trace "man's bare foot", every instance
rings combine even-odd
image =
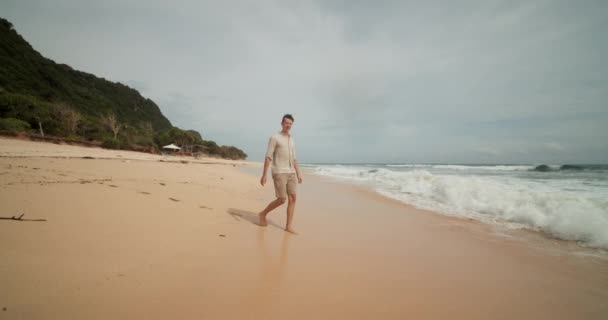
[[[298,233],[294,230],[291,228],[285,228],[285,231],[291,233],[295,235],[298,235]]]
[[[258,225],[261,226],[265,226],[263,227],[267,226],[266,216],[261,213],[259,213],[259,221]]]

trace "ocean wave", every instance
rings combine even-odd
[[[383,195],[403,201],[419,207],[453,215],[464,216],[490,223],[516,225],[544,232],[561,239],[577,241],[584,245],[608,249],[608,192],[604,189],[590,188],[582,183],[573,187],[573,181],[539,181],[520,179],[507,176],[459,175],[443,175],[423,169],[400,171],[383,168],[374,169],[343,166],[345,167],[319,167],[314,171],[320,175],[349,180],[367,184]]]
[[[435,169],[458,170],[476,170],[499,171],[523,171],[530,170],[536,168],[532,165],[443,165],[435,164],[437,165],[427,164],[389,164],[385,167],[406,168],[430,168]]]
[[[608,170],[608,165],[572,165],[568,164],[562,165],[550,165],[542,164],[536,166],[531,169],[531,171],[544,172],[567,171],[573,171],[577,172],[584,171],[604,171]]]
[[[439,164],[387,164],[386,167],[393,168],[406,168],[419,169],[421,168],[466,171],[466,170],[487,171],[531,171],[544,172],[567,171],[608,171],[608,165],[590,165],[568,164],[559,165],[559,164],[522,165],[461,165]]]
[[[431,167],[434,165],[426,164],[388,164],[385,166],[390,167],[405,167],[420,168],[427,167]]]
[[[530,165],[497,165],[487,166],[457,165],[436,165],[432,168],[440,169],[463,170],[480,170],[503,171],[522,171],[529,170],[534,167]]]

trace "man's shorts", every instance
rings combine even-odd
[[[275,188],[275,193],[277,198],[283,198],[283,199],[287,198],[287,195],[296,195],[297,178],[295,173],[281,173],[277,174],[272,174]]]

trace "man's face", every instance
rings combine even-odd
[[[282,122],[282,127],[283,131],[288,132],[289,132],[292,126],[293,121],[285,117]]]

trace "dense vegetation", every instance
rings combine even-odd
[[[95,143],[107,148],[154,152],[158,152],[161,146],[172,143],[182,147],[188,153],[202,153],[234,159],[243,159],[248,156],[238,148],[218,145],[214,142],[203,140],[200,134],[193,130],[184,130],[173,126],[152,100],[142,97],[139,92],[123,84],[111,82],[87,73],[75,70],[64,64],[58,64],[35,51],[14,29],[10,21],[0,18],[0,133],[18,133],[41,137],[59,137],[68,141],[84,141]]]

